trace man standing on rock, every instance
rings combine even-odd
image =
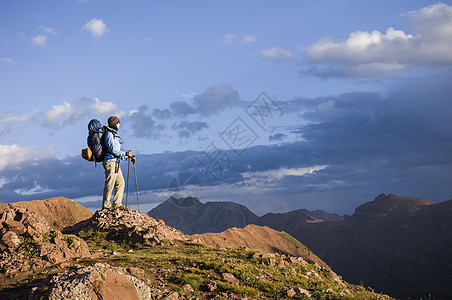
[[[105,158],[103,164],[105,171],[105,183],[104,187],[102,209],[106,209],[111,207],[110,199],[114,189],[115,189],[113,199],[113,208],[117,208],[122,206],[122,201],[124,190],[124,180],[122,172],[120,168],[120,160],[130,160],[135,164],[136,159],[130,150],[126,152],[121,150],[122,139],[117,132],[120,126],[120,122],[119,118],[115,116],[111,116],[108,120],[108,126],[105,131],[104,136],[104,144]]]

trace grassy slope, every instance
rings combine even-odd
[[[330,270],[314,264],[283,264],[283,257],[277,256],[272,259],[276,266],[270,266],[270,258],[252,258],[256,251],[243,248],[215,248],[197,243],[178,241],[164,241],[161,246],[145,247],[139,244],[131,245],[106,240],[106,233],[92,232],[81,232],[80,236],[88,242],[94,258],[78,262],[87,265],[96,262],[101,262],[116,266],[127,268],[129,272],[145,282],[153,289],[163,289],[181,292],[184,285],[190,284],[195,291],[189,294],[203,300],[217,294],[224,299],[247,297],[258,299],[274,299],[287,298],[287,290],[291,288],[300,287],[308,290],[314,299],[388,299],[388,297],[377,294],[363,287],[345,284],[341,283],[334,278]],[[27,281],[0,292],[0,296],[26,293],[30,288]],[[234,285],[221,279],[221,273],[230,273],[240,280],[240,285]],[[206,285],[211,282],[216,282],[218,287],[216,291],[209,292]],[[43,274],[36,274],[37,278],[30,281],[41,281],[47,276]],[[116,255],[112,255],[112,251],[116,251]],[[43,295],[45,299],[45,289]]]

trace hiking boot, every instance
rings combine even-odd
[[[127,207],[129,206],[122,205],[118,205],[120,206],[113,206],[113,209],[126,210],[130,209]]]

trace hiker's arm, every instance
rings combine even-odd
[[[120,159],[125,160],[126,158],[126,153],[125,151],[121,151],[121,144],[120,146],[119,142],[115,142],[114,137],[112,133],[107,131],[107,133],[105,137],[105,144],[107,152],[115,156],[115,157],[119,157]]]

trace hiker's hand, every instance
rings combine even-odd
[[[131,157],[132,157],[132,151],[130,150],[126,152],[126,156]]]
[[[136,158],[137,157],[133,156],[129,159],[135,164],[136,160]]]

